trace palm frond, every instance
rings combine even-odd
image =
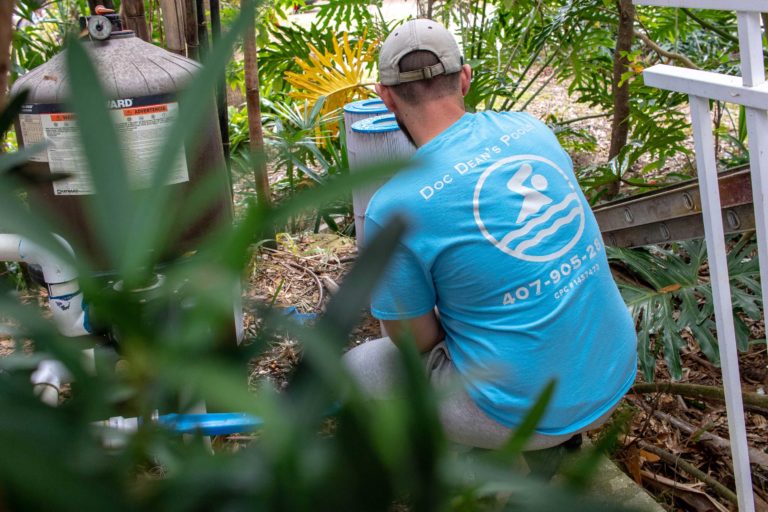
[[[296,57],[295,62],[303,70],[302,74],[286,70],[285,78],[295,89],[289,95],[296,100],[305,100],[313,105],[324,97],[323,112],[325,114],[341,109],[343,105],[356,98],[363,98],[371,96],[371,92],[364,86],[370,85],[367,68],[369,63],[373,61],[373,56],[377,42],[366,44],[366,31],[354,45],[350,45],[349,34],[345,32],[332,40],[331,48],[321,51],[311,43],[307,44],[311,51],[306,60]]]

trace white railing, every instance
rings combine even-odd
[[[743,512],[751,512],[755,510],[743,407],[729,279],[719,193],[709,100],[713,99],[746,106],[746,110],[755,217],[763,298],[768,297],[768,210],[765,205],[768,194],[768,87],[766,81],[763,55],[760,12],[768,12],[768,0],[634,0],[635,4],[652,6],[737,11],[742,76],[738,77],[665,65],[655,65],[645,70],[643,74],[646,85],[689,95],[698,174],[713,295],[734,472],[739,510]]]

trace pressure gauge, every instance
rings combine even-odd
[[[89,18],[87,24],[88,32],[93,39],[100,40],[106,40],[112,34],[113,26],[109,19],[104,16],[97,15]]]

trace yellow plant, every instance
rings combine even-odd
[[[313,105],[322,97],[326,97],[322,112],[326,114],[335,111],[353,99],[370,97],[373,93],[364,86],[372,84],[366,82],[365,64],[372,61],[377,41],[365,46],[365,31],[352,48],[349,43],[348,33],[345,32],[333,40],[332,52],[326,49],[322,52],[311,44],[307,44],[311,51],[308,58],[309,62],[297,57],[293,59],[302,69],[304,73],[285,72],[286,81],[296,88],[289,95],[298,100],[307,100]]]

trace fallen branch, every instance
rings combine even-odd
[[[673,495],[686,503],[693,510],[713,510],[713,508],[719,512],[726,512],[727,510],[723,505],[719,503],[706,493],[687,484],[679,483],[673,480],[646,470],[641,470],[640,474],[644,481],[648,483],[664,489],[668,489],[673,491]]]
[[[637,445],[644,450],[654,454],[672,465],[681,469],[707,485],[717,494],[731,503],[735,505],[738,503],[736,494],[731,490],[711,476],[705,473],[690,463],[684,460],[680,457],[647,442],[639,440]]]
[[[317,311],[321,311],[324,298],[324,291],[325,289],[321,281],[315,272],[303,266],[296,264],[292,262],[280,262],[281,265],[289,269],[293,269],[301,271],[309,275],[314,281],[317,286],[319,294],[319,298],[315,308]]]
[[[320,276],[320,277],[324,285],[328,291],[330,295],[334,295],[339,291],[339,286],[333,279],[325,275]]]
[[[686,421],[663,412],[653,409],[652,414],[658,418],[667,422],[690,436],[695,440],[709,446],[716,451],[725,451],[730,454],[730,441],[726,439],[706,431],[691,424]],[[749,446],[748,451],[750,462],[764,467],[768,467],[768,454],[764,453],[756,448]]]
[[[632,388],[631,392],[637,394],[658,393],[656,392],[675,394],[690,398],[695,398],[705,400],[712,400],[725,401],[724,392],[722,388],[711,386],[667,382],[665,383],[651,383],[635,384]],[[742,397],[744,405],[757,407],[764,411],[768,409],[768,396],[755,393],[743,393]]]

